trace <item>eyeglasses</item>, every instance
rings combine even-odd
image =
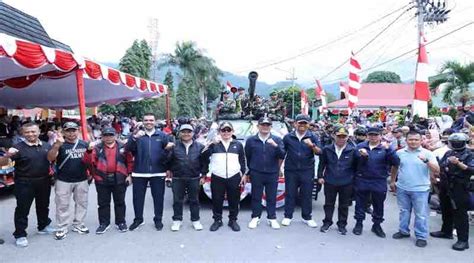
[[[224,128],[219,131],[223,132],[232,132],[232,129],[228,128]]]

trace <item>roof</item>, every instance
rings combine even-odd
[[[72,51],[70,47],[58,41],[51,39],[38,19],[11,6],[7,4],[0,1],[0,33],[4,33],[11,36],[26,40],[43,45],[48,47],[57,48],[68,51]]]
[[[403,108],[407,105],[413,103],[414,92],[413,84],[397,83],[362,83],[358,96],[357,108],[379,108],[380,106],[384,106],[394,108]],[[348,100],[347,99],[332,102],[328,104],[328,108],[348,108]],[[345,84],[346,88],[347,84]]]

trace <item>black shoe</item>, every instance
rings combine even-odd
[[[399,239],[406,238],[410,237],[410,234],[405,234],[399,231],[399,232],[396,233],[392,235],[392,238],[395,239]]]
[[[223,224],[221,220],[216,220],[210,227],[210,231],[215,232],[213,231],[217,231],[221,226],[222,228]]]
[[[157,231],[161,231],[163,228],[163,223],[161,221],[157,221],[156,223],[155,221],[155,227]]]
[[[145,224],[143,220],[134,220],[134,222],[130,225],[129,230],[132,231],[140,227],[141,226],[143,226]]]
[[[0,239],[0,245],[4,244],[4,240],[2,239]]]
[[[357,235],[361,235],[362,233],[363,228],[363,224],[360,222],[361,223],[357,222],[352,232],[353,232],[353,234]]]
[[[422,248],[427,246],[427,242],[426,240],[418,239],[417,239],[415,243],[415,244],[417,247],[421,247]]]
[[[431,231],[430,236],[437,238],[449,239],[453,239],[453,235],[451,234],[447,234],[442,231],[435,231],[437,232],[432,232]]]
[[[117,230],[118,228],[119,232],[127,232],[128,230],[128,228],[126,224],[125,223],[121,223],[117,225]]]
[[[320,231],[321,232],[325,233],[328,232],[331,225],[327,223],[323,223],[323,226],[321,226]]]
[[[110,227],[110,225],[99,225],[99,226],[96,230],[96,234],[100,235],[101,234],[105,233]]]
[[[338,232],[342,235],[346,235],[347,231],[346,227],[344,226],[338,226]]]
[[[385,232],[382,230],[384,229],[382,229],[380,224],[374,224],[372,227],[371,231],[377,235],[375,236],[377,236],[381,238],[385,238],[386,236]]]
[[[240,227],[237,222],[236,220],[230,220],[228,224],[228,225],[234,232],[238,232],[240,231]]]
[[[373,209],[369,206],[370,207],[367,207],[365,212],[368,214],[372,214],[373,213]]]
[[[468,242],[457,241],[452,247],[452,249],[459,251],[462,251],[466,249],[469,249],[469,245]]]

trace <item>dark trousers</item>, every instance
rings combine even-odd
[[[126,211],[125,197],[126,191],[126,185],[124,184],[115,185],[101,184],[100,183],[96,185],[98,204],[98,216],[100,225],[109,225],[111,216],[110,211],[111,198],[113,197],[114,205],[115,220],[115,224],[126,223],[125,217]]]
[[[287,218],[292,219],[297,197],[298,197],[298,187],[299,189],[299,195],[301,198],[301,204],[302,218],[305,220],[310,220],[312,217],[312,196],[314,173],[314,169],[309,170],[289,171],[285,171],[285,208],[284,217]]]
[[[132,177],[133,187],[133,201],[135,216],[135,220],[143,221],[143,214],[145,197],[148,183],[149,182],[154,205],[154,222],[161,222],[163,213],[163,207],[165,188],[165,177],[160,176],[145,178],[147,177]]]
[[[367,205],[370,199],[373,206],[372,220],[374,224],[381,224],[384,220],[383,215],[384,217],[384,202],[386,198],[386,192],[366,190],[355,189],[355,199],[356,197],[355,213],[354,217],[357,221],[361,221],[365,220]]]
[[[173,198],[173,208],[174,214],[172,218],[175,221],[183,221],[183,206],[185,195],[187,192],[191,216],[191,221],[197,221],[200,219],[199,212],[199,192],[200,188],[199,177],[195,178],[188,178],[184,179],[178,178],[173,178],[172,184]]]
[[[337,196],[339,197],[338,202],[338,220],[337,225],[340,227],[345,227],[347,224],[348,212],[348,208],[351,204],[352,184],[339,186],[326,183],[324,185],[325,203],[324,205],[325,217],[322,223],[332,225],[333,221],[332,220],[333,215]]]
[[[469,192],[466,185],[457,183],[454,183],[453,188],[448,193],[448,186],[444,184],[441,184],[439,197],[440,201],[442,216],[442,227],[441,231],[447,234],[451,234],[453,232],[453,228],[455,228],[457,232],[458,240],[463,242],[467,242],[469,238],[469,221],[467,212],[469,203]],[[454,202],[456,207],[454,209],[452,202]]]
[[[260,218],[263,210],[262,201],[263,191],[265,191],[266,203],[267,219],[276,219],[276,199],[278,183],[278,173],[262,173],[250,171],[251,187],[251,196],[252,218],[256,217]]]
[[[213,219],[217,221],[222,220],[223,208],[223,203],[226,195],[229,209],[229,220],[237,220],[239,210],[240,196],[240,183],[241,177],[237,174],[227,179],[212,175],[211,178],[211,184]]]
[[[35,200],[37,220],[38,224],[37,229],[42,230],[51,223],[51,219],[48,217],[49,211],[49,206],[51,187],[50,179],[46,177],[43,179],[36,179],[32,180],[24,179],[19,179],[15,180],[15,184],[14,193],[16,198],[17,204],[14,215],[15,231],[13,234],[15,238],[26,237],[27,235],[26,231],[28,224],[28,216],[33,200]]]

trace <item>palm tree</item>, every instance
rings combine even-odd
[[[168,54],[164,55],[164,61],[158,67],[169,66],[178,66],[182,72],[181,79],[188,79],[187,83],[197,90],[202,104],[202,111],[204,115],[207,115],[207,86],[210,85],[216,81],[222,73],[215,65],[214,60],[204,55],[202,50],[197,48],[195,43],[191,41],[185,41],[187,42],[177,43],[174,54]]]
[[[439,78],[431,82],[430,85],[432,93],[436,94],[440,90],[439,86],[443,84],[443,90],[441,91],[443,96],[442,100],[447,103],[451,105],[455,105],[457,101],[460,101],[463,107],[472,98],[473,94],[472,88],[468,85],[474,82],[474,63],[472,62],[468,64],[463,65],[456,61],[446,61],[442,66],[439,72],[441,75]]]

